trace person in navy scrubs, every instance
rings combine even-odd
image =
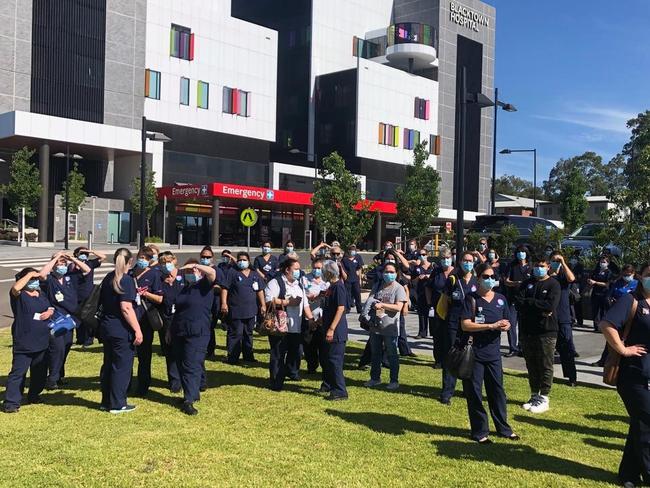
[[[478,290],[478,283],[473,273],[474,267],[474,254],[467,252],[462,255],[460,263],[456,270],[449,278],[445,286],[445,294],[450,300],[445,327],[445,331],[442,336],[443,340],[443,349],[445,356],[456,342],[460,327],[461,317],[467,295],[474,293]],[[455,390],[457,379],[451,375],[446,366],[445,361],[443,361],[443,388],[439,399],[442,404],[449,405]]]
[[[531,256],[529,250],[524,246],[520,246],[516,249],[514,258],[504,275],[505,279],[505,294],[510,305],[510,320],[511,326],[508,332],[509,351],[505,357],[513,357],[517,355],[521,355],[521,349],[518,340],[518,330],[519,326],[518,321],[519,313],[516,307],[516,302],[515,298],[522,283],[530,279],[532,273]]]
[[[167,336],[172,346],[180,377],[184,396],[181,411],[188,415],[196,415],[198,412],[194,405],[200,398],[201,383],[205,381],[205,369],[204,365],[208,343],[210,338],[212,311],[214,296],[213,286],[216,278],[215,267],[199,264],[191,258],[180,270],[184,280],[184,286],[178,294],[175,301],[175,311],[171,328]]]
[[[346,254],[342,259],[341,264],[346,274],[345,285],[348,293],[349,307],[351,309],[353,305],[356,307],[356,311],[360,314],[362,310],[361,293],[361,271],[364,265],[362,257],[358,255],[356,246],[354,244],[349,246]]]
[[[33,268],[25,268],[16,275],[16,282],[10,290],[10,304],[14,318],[12,325],[12,367],[7,379],[5,397],[3,408],[6,413],[13,413],[18,412],[21,404],[25,380],[28,370],[30,375],[30,386],[28,396],[28,403],[40,403],[40,394],[44,389],[47,376],[47,356],[50,334],[48,322],[54,313],[54,309],[40,289],[39,272]]]
[[[99,251],[91,251],[83,247],[78,247],[73,252],[74,257],[87,264],[90,270],[86,275],[81,270],[74,265],[69,273],[76,276],[78,280],[78,292],[79,310],[90,296],[94,286],[94,272],[106,259],[106,255]],[[85,348],[91,346],[94,341],[94,332],[87,324],[81,323],[77,329],[77,337],[76,344],[81,345]]]
[[[268,240],[262,243],[262,254],[256,257],[253,264],[253,268],[260,277],[266,282],[273,278],[277,272],[279,265],[278,258],[271,254],[272,246]],[[237,267],[236,263],[232,266],[235,268]]]
[[[232,364],[237,364],[241,354],[246,362],[258,362],[254,357],[253,346],[253,333],[258,313],[265,314],[266,306],[264,299],[264,290],[266,283],[260,274],[250,268],[250,258],[247,252],[238,252],[237,257],[237,268],[229,271],[221,289],[221,313],[228,316],[227,345],[227,363]]]
[[[315,374],[319,366],[322,362],[319,358],[319,353],[324,339],[322,325],[324,295],[331,284],[323,279],[323,271],[324,259],[318,258],[312,262],[312,271],[302,278],[303,287],[305,290],[310,309],[315,321],[305,325],[310,329],[311,335],[311,339],[308,343],[306,339],[303,347],[305,359],[307,363],[307,370],[308,374]]]
[[[462,325],[461,345],[466,345],[471,337],[475,359],[472,379],[463,380],[463,391],[466,398],[471,430],[471,438],[481,444],[490,444],[488,418],[483,403],[483,386],[484,382],[490,412],[495,428],[499,436],[512,440],[520,440],[507,422],[506,396],[503,383],[502,361],[500,351],[500,343],[501,333],[507,331],[510,326],[508,302],[502,294],[494,292],[497,283],[496,274],[492,266],[487,261],[475,267],[478,280],[478,291],[468,294],[465,298],[461,315]]]
[[[214,358],[216,349],[216,327],[217,317],[220,312],[220,289],[217,284],[214,293],[211,326],[210,340],[207,347],[206,358]],[[223,282],[222,270],[214,262],[214,253],[211,246],[205,246],[200,253],[199,264],[213,267],[217,273],[217,282]]]
[[[427,337],[431,328],[429,315],[430,307],[426,297],[426,287],[434,267],[429,261],[427,249],[421,249],[417,255],[417,264],[412,264],[409,273],[411,277],[411,287],[415,288],[416,302],[416,306],[418,317],[419,327],[416,339],[423,339]]]
[[[138,253],[135,264],[131,271],[131,276],[135,279],[138,295],[136,312],[143,335],[143,340],[136,350],[138,361],[136,395],[142,397],[147,396],[151,381],[151,366],[154,332],[146,317],[145,311],[142,301],[146,301],[149,307],[159,307],[162,303],[162,286],[161,282],[162,274],[158,262],[158,255],[150,246],[144,246]]]
[[[626,486],[635,486],[642,483],[650,485],[650,390],[648,386],[650,379],[650,357],[647,353],[650,348],[650,264],[644,264],[640,270],[640,283],[635,292],[621,296],[605,315],[599,326],[607,342],[621,357],[617,389],[629,416],[629,429],[618,473],[619,481]],[[625,341],[620,338],[630,317],[631,319],[630,331]]]
[[[293,241],[289,240],[290,241],[287,241],[284,248],[284,252],[278,257],[278,272],[280,267],[286,259],[288,259],[290,254],[294,252],[295,252],[295,245]]]
[[[441,296],[444,292],[447,281],[454,270],[451,251],[448,248],[441,253],[440,265],[432,271],[425,289],[427,305],[429,308],[429,313],[434,316],[430,323],[432,322],[430,333],[433,338],[433,356],[435,361],[434,368],[441,367],[445,356],[447,352],[443,350],[444,339],[442,334],[446,334],[446,319],[439,316],[436,308]]]
[[[84,274],[90,271],[88,265],[73,256],[67,255],[61,251],[53,256],[52,260],[41,269],[40,276],[45,283],[45,291],[48,299],[58,313],[65,315],[74,315],[77,311],[79,305],[78,294],[78,278],[69,275],[70,265],[72,264]],[[51,336],[48,354],[49,371],[45,389],[51,390],[59,388],[59,383],[65,376],[65,363],[73,342],[73,332],[71,330],[57,336]]]
[[[609,308],[610,285],[614,278],[614,274],[610,268],[610,258],[606,256],[601,256],[598,266],[591,274],[587,280],[587,284],[592,287],[591,302],[594,331],[598,332],[598,324]]]
[[[348,337],[348,326],[345,313],[347,301],[347,295],[344,283],[340,278],[340,272],[338,264],[328,259],[323,266],[323,277],[331,285],[325,293],[323,309],[323,328],[325,339],[322,343],[320,353],[323,372],[323,379],[320,392],[329,394],[325,399],[331,401],[346,400],[348,396],[343,371],[345,348]]]
[[[178,273],[177,260],[173,253],[167,251],[159,254],[159,262],[162,273],[162,303],[159,309],[163,320],[163,328],[159,331],[162,338],[161,343],[161,349],[166,361],[168,381],[168,387],[172,393],[177,393],[181,391],[181,385],[180,376],[175,358],[173,349],[167,340],[167,332],[170,331],[174,315],[176,299],[182,288],[183,284],[183,277]]]
[[[119,248],[114,255],[115,269],[106,275],[100,286],[100,302],[101,306],[100,323],[100,331],[104,349],[103,362],[100,377],[102,396],[100,409],[115,414],[126,413],[134,410],[136,406],[127,404],[127,393],[130,382],[135,353],[135,347],[142,343],[143,337],[135,312],[137,293],[136,287],[133,279],[128,273],[132,263],[132,254],[127,248]]]

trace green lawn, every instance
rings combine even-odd
[[[350,401],[329,403],[316,394],[319,377],[288,384],[285,393],[267,391],[267,340],[255,338],[260,364],[255,367],[232,367],[220,361],[207,362],[210,388],[197,405],[200,415],[189,418],[176,409],[177,399],[165,389],[163,358],[154,357],[154,387],[148,399],[131,399],[139,408],[129,415],[115,416],[97,410],[100,397],[98,379],[102,347],[96,346],[87,352],[71,351],[68,363],[69,385],[61,392],[43,394],[44,404],[24,407],[15,415],[0,414],[0,486],[176,486],[361,486],[368,487],[401,486],[575,486],[595,487],[613,484],[626,432],[626,415],[616,392],[596,387],[569,388],[559,384],[554,387],[550,412],[539,417],[525,412],[518,405],[528,398],[527,382],[521,373],[506,373],[510,423],[523,439],[518,444],[496,438],[493,446],[479,446],[469,440],[465,399],[457,398],[449,408],[436,402],[442,377],[425,358],[402,360],[400,392],[363,389],[368,373],[353,368],[361,351],[358,344],[349,345],[346,372]],[[0,331],[0,382],[4,385],[11,361],[10,335],[7,329]],[[223,357],[224,335],[219,331],[219,355]]]

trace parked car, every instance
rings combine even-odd
[[[534,227],[538,225],[544,226],[548,234],[552,231],[558,229],[555,224],[545,219],[537,217],[530,217],[511,215],[483,215],[477,217],[470,227],[469,231],[478,233],[487,237],[491,234],[499,234],[505,225],[514,225],[518,230],[520,235],[516,242],[516,245],[526,244],[530,244],[530,236]]]
[[[596,237],[600,231],[605,228],[605,223],[588,223],[579,228],[562,241],[562,247],[570,247],[576,250],[580,250],[581,254],[590,252],[592,248],[596,245]],[[620,256],[620,248],[611,243],[604,247],[608,249],[615,256]]]

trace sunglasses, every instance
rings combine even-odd
[[[420,254],[421,257],[427,257],[427,254]]]
[[[330,255],[335,256],[339,256],[342,254],[340,253],[333,253]]]
[[[494,274],[482,274],[481,277],[481,279],[487,279],[494,278]]]
[[[214,257],[211,255],[201,255],[200,258],[205,259],[211,259]]]

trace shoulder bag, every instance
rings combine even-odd
[[[466,344],[461,348],[459,340],[449,351],[446,358],[447,368],[452,376],[464,380],[472,379],[475,359],[473,348],[473,336],[470,335]],[[474,312],[474,317],[476,314],[476,302],[473,296],[469,298],[472,300],[472,308]]]
[[[619,379],[621,355],[617,352],[607,342],[608,355],[604,366],[603,375],[603,382],[608,385],[612,386],[616,386]],[[638,301],[634,299],[627,319],[624,328],[623,334],[621,337],[623,344],[629,336],[636,313],[638,305]]]
[[[145,316],[146,320],[150,326],[154,331],[158,331],[162,329],[164,324],[160,313],[157,307],[153,304],[148,303],[144,297],[141,297],[141,305],[145,312]],[[134,278],[135,283],[137,289],[138,285],[137,280],[138,279]]]
[[[437,316],[444,320],[447,318],[448,310],[450,302],[450,297],[445,293],[442,292],[436,305],[436,312]],[[452,284],[452,289],[456,284],[456,279],[455,275],[451,274],[450,277]]]
[[[286,312],[281,305],[280,308],[277,307],[274,300],[271,300],[270,305],[259,324],[257,330],[260,335],[268,335],[281,336],[288,333],[288,318]],[[283,282],[281,277],[273,278],[278,282],[280,290],[278,297],[279,299],[284,300],[286,295],[286,287]]]
[[[99,301],[100,297],[100,285],[93,285],[93,288],[90,294],[82,303],[79,308],[77,315],[80,321],[91,330],[96,331],[99,325],[98,313],[100,310],[100,305]]]

